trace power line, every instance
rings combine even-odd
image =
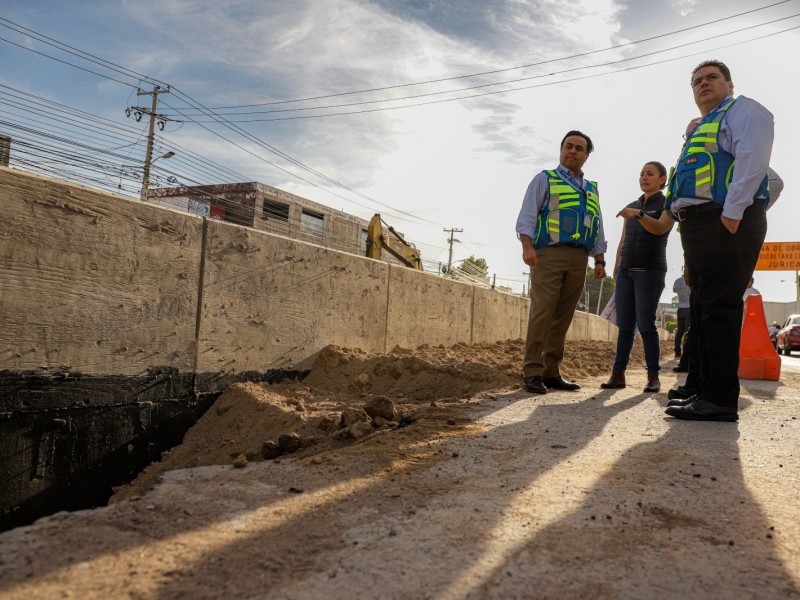
[[[144,80],[153,84],[167,87],[166,83],[160,81],[79,49],[36,31],[32,30],[10,20],[0,17],[0,26],[5,27],[17,33],[31,37],[45,44],[72,55],[87,61],[140,81]],[[24,49],[30,50],[30,49],[15,43],[9,42]],[[56,60],[60,60],[48,55],[43,55]],[[71,66],[76,66],[69,63],[65,63]],[[32,50],[31,51],[42,54]]]
[[[800,25],[787,29],[712,49],[650,63],[597,74],[582,76],[534,85],[485,92],[474,94],[391,107],[383,107],[370,109],[311,115],[257,119],[230,119],[229,123],[244,123],[267,122],[312,119],[390,111],[464,100],[493,95],[503,94],[556,85],[611,75],[672,62],[697,55],[741,45],[768,38],[798,29]],[[487,84],[473,87],[395,99],[370,101],[337,106],[361,105],[444,94],[483,88],[551,76],[584,69],[615,65],[674,50],[761,26],[756,25],[744,29],[709,37],[705,39],[645,54],[596,65],[583,66],[552,73],[499,83]],[[324,109],[333,107],[292,108],[285,111],[264,111],[264,113]],[[800,16],[799,13],[778,20],[783,20]],[[193,120],[197,124],[209,121]]]
[[[784,0],[761,7],[674,31],[604,48],[533,63],[463,75],[394,85],[297,99],[251,104],[215,107],[209,109],[214,111],[222,109],[239,108],[247,108],[259,106],[267,106],[316,100],[402,88],[484,76],[533,67],[587,56],[659,39],[701,28],[749,14],[775,7],[793,1],[791,0]]]
[[[210,113],[214,118],[212,122],[223,123],[248,138],[255,141],[264,147],[260,142],[261,141],[256,140],[248,133],[235,126],[232,126],[232,123],[240,121],[236,121],[225,119],[221,116],[211,112],[208,108],[203,107],[203,110],[208,114]],[[764,25],[763,23],[759,25],[746,28],[733,32],[729,32],[725,34],[721,34],[720,36],[713,36],[716,37],[720,37],[723,35],[729,35],[733,33],[738,33],[745,30],[755,27]],[[270,146],[266,145],[267,149],[277,154],[286,158],[285,154]],[[184,113],[181,112],[180,114],[192,122],[199,124],[203,122],[201,121],[192,119]],[[645,67],[646,66],[651,66],[654,64],[661,64],[659,63],[652,63],[648,65],[643,65],[627,69],[623,69],[623,71],[636,69]],[[657,54],[676,49],[678,47],[674,47],[669,49],[651,53],[644,56],[648,56],[651,54]],[[513,90],[506,90],[498,92],[489,92],[492,93],[503,93],[507,91],[517,91],[523,89],[529,89],[527,88],[516,88]],[[309,169],[307,166],[293,160],[295,159],[289,159],[293,162],[302,168]],[[608,64],[615,64],[623,62],[637,58],[642,58],[641,57],[635,57],[632,59],[625,59]],[[595,77],[606,74],[599,74],[586,77],[573,79],[572,81],[579,79],[583,79],[593,77]],[[316,175],[324,178],[325,176],[311,169],[310,171]],[[345,186],[343,188],[354,193],[359,193],[351,188]],[[270,161],[265,161],[269,164],[283,170],[286,170],[276,165]],[[799,15],[796,14],[785,18],[777,20],[773,22],[784,20],[787,18],[792,18]],[[680,58],[686,58],[684,57],[680,57],[678,58],[670,59],[666,61],[660,61],[663,62],[669,62],[673,60],[677,60]],[[457,99],[464,99],[463,98],[449,99],[436,102],[459,100]],[[372,111],[358,111],[361,112],[374,112],[374,110],[388,110],[386,109],[375,109]],[[555,82],[544,85],[553,85],[556,83],[564,83],[564,81],[559,82]],[[350,200],[348,200],[358,205],[363,206],[357,202]],[[216,135],[221,135],[211,130],[208,130]],[[311,183],[311,185],[316,185],[304,179],[302,180],[308,183]],[[220,137],[231,143],[228,139],[221,136]],[[483,95],[487,95],[487,93],[475,95],[478,96]],[[343,197],[337,194],[333,194],[339,197]],[[322,116],[333,116],[331,115],[319,115]],[[282,119],[270,119],[273,120],[284,120]],[[528,86],[531,87],[541,87],[539,86]],[[417,106],[421,104],[412,105],[412,106]],[[353,113],[343,113],[346,114],[355,114]],[[429,103],[420,103],[423,104],[431,104]],[[371,200],[377,202],[373,199],[369,198]],[[333,183],[338,185],[338,182]],[[689,45],[688,43],[683,46]],[[302,117],[295,117],[298,118],[304,118]],[[783,33],[782,31],[777,33]],[[768,37],[767,35],[762,37]],[[691,43],[697,43],[696,41]],[[307,116],[309,118],[313,116]],[[710,39],[715,39],[713,38],[707,38]],[[474,96],[468,96],[471,97],[476,97]],[[394,107],[397,108],[402,108],[400,107]]]
[[[427,220],[395,208],[367,196],[340,182],[312,168],[298,160],[270,145],[265,143],[238,127],[232,125],[223,118],[217,118],[201,105],[186,94],[180,92],[184,100],[196,110],[200,110],[207,116],[213,117],[212,122],[217,122],[234,131],[265,149],[276,154],[285,160],[337,187],[364,198],[384,208],[406,215],[405,219],[396,215],[392,217],[404,220],[425,221]],[[132,73],[140,78],[157,81],[110,62],[23,27],[6,19],[0,18],[0,20],[25,30],[32,37],[58,49],[128,76]],[[217,132],[204,127],[206,130],[273,167],[286,173],[293,177],[347,201],[366,208],[371,208],[353,200],[330,191],[305,178],[298,175],[226,138]],[[131,85],[119,80],[22,46],[4,38],[0,38],[1,40],[31,51],[40,55],[125,85]],[[22,33],[1,22],[0,25]]]
[[[362,197],[383,207],[406,215],[407,219],[394,214],[393,218],[425,222],[427,220],[385,204],[373,198],[366,196],[344,184],[319,172],[275,148],[259,140],[247,132],[233,125],[222,118],[214,118],[213,122],[220,123],[260,146],[272,152],[293,164],[335,186]],[[106,67],[113,71],[133,77],[129,73],[151,81],[157,81],[125,68],[80,50],[0,17],[0,21],[4,21],[30,33],[26,34],[53,47],[83,59]],[[284,172],[301,181],[347,201],[366,208],[370,208],[351,199],[326,189],[313,182],[294,173],[226,138],[217,132],[204,127],[208,131],[213,134],[275,168]],[[37,54],[110,80],[115,82],[134,87],[130,84],[97,72],[28,48],[1,37],[0,41],[4,41]],[[181,92],[184,100],[195,109],[201,111],[207,116],[214,116],[200,104]],[[21,33],[23,33],[1,22],[0,25]],[[431,226],[437,224],[428,221]]]
[[[29,48],[17,43],[11,41],[0,36],[0,41],[1,41],[11,44],[20,48],[47,58],[78,69],[91,74],[96,75],[117,83],[131,87],[137,87],[134,85],[114,78],[92,70],[74,64],[69,62]]]
[[[49,105],[25,94],[18,94],[6,86],[0,89],[0,104],[6,104],[22,111],[44,116],[43,120],[19,115],[12,111],[5,111],[10,118],[19,118],[18,122],[0,120],[0,125],[13,134],[16,163],[40,172],[57,175],[73,181],[98,185],[103,189],[115,188],[127,192],[132,188],[131,183],[140,177],[141,164],[125,165],[126,155],[114,152],[106,136],[86,134],[87,126],[74,118],[98,120],[95,115],[59,109],[50,110]],[[184,165],[184,169],[161,168],[164,163],[154,165],[155,179],[160,182],[163,173],[173,184],[183,180],[183,185],[200,185],[207,183],[209,175],[213,175],[209,168],[224,172],[235,180],[246,181],[245,177],[184,149],[172,160]],[[153,147],[160,152],[167,149],[182,149],[181,145],[159,136],[154,139]],[[351,244],[348,249],[358,251],[359,240],[351,240],[326,234],[331,241],[339,246]],[[227,210],[230,215],[252,222],[254,216],[251,210]],[[125,137],[139,147],[143,145],[140,131],[131,128],[131,135]],[[193,193],[209,199],[225,201],[225,198],[194,189]],[[131,145],[115,143],[122,140],[116,137],[113,143],[124,148]],[[120,184],[111,182],[119,177]],[[74,139],[76,133],[80,134],[80,139]],[[68,131],[74,125],[75,131]],[[76,169],[69,172],[66,168]]]
[[[393,213],[391,217],[408,222],[408,218],[401,217],[397,213],[405,215],[415,222],[425,222],[431,225],[437,225],[431,221],[393,207],[363,194],[344,184],[325,175],[261,140],[231,122],[208,111],[208,115],[214,118],[212,122],[222,125],[267,150],[341,189],[348,191],[385,208],[389,208]],[[186,116],[178,109],[178,113],[182,115],[190,122],[198,124],[205,130],[264,162],[310,185],[356,205],[372,210],[373,208],[324,188],[317,184],[286,169],[250,150],[225,137],[219,133],[203,125],[198,121]],[[188,103],[207,110],[198,102],[176,88],[172,88],[174,92]],[[165,101],[165,105],[169,106]]]
[[[189,110],[196,110],[201,111],[207,116],[212,116],[214,120],[205,122],[214,122],[219,123],[233,130],[253,142],[283,158],[318,177],[319,177],[331,184],[361,196],[372,202],[381,203],[373,198],[366,196],[347,186],[336,181],[313,169],[271,146],[265,145],[259,140],[247,132],[233,125],[234,122],[246,122],[244,121],[233,121],[222,118],[222,116],[213,114],[213,112],[209,109],[194,101],[188,96],[184,95],[190,105],[195,104]],[[132,73],[139,77],[146,77],[139,73],[130,70],[90,54],[76,49],[46,36],[39,34],[35,34],[55,43],[45,42],[64,51],[70,52],[72,54],[93,62],[97,64],[102,64],[103,66],[112,65],[115,71],[122,73],[129,76],[128,73]],[[220,137],[224,140],[249,153],[270,165],[281,170],[294,177],[308,184],[321,189],[338,197],[363,207],[368,208],[349,198],[342,196],[324,188],[304,178],[299,176],[292,172],[272,162],[265,159],[235,143],[214,131],[206,128],[211,133]],[[317,118],[329,116],[336,116],[344,114],[357,114],[361,112],[375,112],[378,110],[389,110],[399,108],[405,108],[414,106],[418,106],[426,104],[431,104],[444,101],[454,101],[486,95],[489,95],[486,93],[473,95],[431,102],[420,103],[399,107],[393,107],[363,111],[356,111],[323,115],[306,115],[298,117],[294,117],[279,119],[259,119],[259,121],[285,120],[301,118]],[[719,22],[728,19],[747,14],[782,4],[791,0],[784,0],[784,2],[775,3],[759,9],[756,9],[714,21],[710,22],[712,23]],[[518,91],[524,89],[529,89],[532,87],[542,87],[540,86],[527,86],[529,87],[515,88],[511,90],[502,90],[489,93],[504,93],[512,91]],[[445,78],[448,79],[458,79],[466,77],[476,76],[482,74],[473,74],[466,76],[461,76],[453,78]],[[534,66],[532,65],[525,65],[518,67],[513,67],[496,71],[502,71],[511,70],[515,68],[522,68],[526,66]],[[571,81],[604,75],[608,73],[578,78],[571,80]],[[675,31],[667,34],[662,34],[653,38],[646,38],[649,39],[654,39],[657,37],[662,37],[676,33]],[[604,49],[581,54],[583,55],[590,54],[607,50],[608,49]],[[403,213],[417,220],[421,219],[409,213]],[[568,81],[561,81],[559,82],[554,82],[543,85],[554,85],[557,83],[565,83]],[[689,29],[693,29],[702,26],[698,25],[679,31],[684,31]],[[402,220],[407,220],[395,215],[392,217]],[[652,66],[652,64],[631,68],[641,68],[644,66]],[[59,46],[63,46],[72,50],[65,50]],[[200,124],[202,121],[194,120],[193,122]],[[25,28],[21,28],[33,33],[37,33]],[[552,62],[556,60],[564,60],[562,59],[553,59],[553,61],[544,61],[547,62]],[[92,73],[105,77],[104,75],[96,73],[92,71]],[[64,63],[73,66],[77,66],[70,63]],[[422,220],[432,224],[432,222],[422,219]],[[7,22],[12,23],[6,19],[1,19]],[[48,56],[38,52],[36,53],[45,56]],[[85,56],[91,57],[90,59],[86,59]],[[633,57],[637,59],[642,57]],[[661,63],[652,63],[656,65]],[[627,71],[632,69],[623,69]],[[485,74],[490,74],[490,72],[486,72]],[[499,84],[490,84],[494,86]],[[616,61],[620,63],[624,61]],[[661,61],[665,63],[669,61]],[[612,65],[616,63],[608,63]],[[405,84],[409,86],[413,84]],[[632,59],[624,59],[627,60],[634,60]],[[151,78],[146,78],[155,81]],[[709,25],[707,23],[702,25]]]

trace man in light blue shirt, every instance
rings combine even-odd
[[[580,388],[579,384],[562,379],[560,368],[564,353],[565,337],[584,287],[589,255],[594,256],[594,279],[605,278],[604,254],[607,249],[596,183],[584,178],[582,167],[593,149],[590,137],[576,130],[567,133],[561,142],[560,163],[557,168],[543,171],[536,175],[528,186],[516,224],[516,231],[522,245],[523,261],[531,267],[531,303],[523,368],[526,390],[532,393],[545,393],[550,389],[573,391]]]
[[[699,390],[690,398],[670,400],[666,414],[681,419],[692,420],[737,421],[739,393],[738,364],[742,317],[742,296],[752,275],[767,229],[765,209],[770,200],[768,170],[774,134],[773,117],[765,108],[750,98],[733,98],[733,84],[728,67],[719,61],[704,61],[692,72],[691,85],[701,117],[684,146],[669,185],[669,205],[680,225],[681,238],[692,292],[691,314],[692,332],[699,355]]]

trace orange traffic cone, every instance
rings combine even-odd
[[[741,379],[764,380],[779,380],[780,375],[781,359],[772,344],[768,330],[761,296],[757,294],[751,294],[745,300],[745,308],[740,342],[738,375]]]

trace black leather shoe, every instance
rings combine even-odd
[[[669,400],[667,404],[668,407],[682,407],[687,406],[697,400],[697,395],[692,395],[687,398],[677,398]]]
[[[581,386],[576,383],[565,380],[560,376],[555,377],[542,377],[542,381],[547,388],[552,389],[572,391],[578,390]]]
[[[680,365],[677,365],[671,369],[673,370],[671,371],[676,372],[683,373],[688,372],[688,368]]]
[[[544,394],[548,391],[543,380],[542,376],[533,376],[525,378],[525,389],[530,393],[535,393]]]
[[[695,390],[688,389],[682,385],[678,385],[677,387],[672,389],[668,390],[667,396],[668,400],[683,400],[687,399],[696,394]],[[668,406],[674,405],[669,403]],[[674,404],[679,405],[681,404]]]
[[[666,414],[679,419],[701,421],[723,421],[732,422],[738,420],[738,413],[736,407],[729,407],[717,405],[702,399],[694,395],[695,400],[691,403],[685,406],[671,406],[666,409]]]

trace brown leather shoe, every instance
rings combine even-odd
[[[648,384],[644,387],[644,392],[649,392],[654,393],[660,391],[660,382],[659,378],[658,373],[648,373]]]
[[[621,389],[626,387],[625,372],[612,372],[612,373],[608,381],[604,383],[602,383],[600,387],[604,389]]]

